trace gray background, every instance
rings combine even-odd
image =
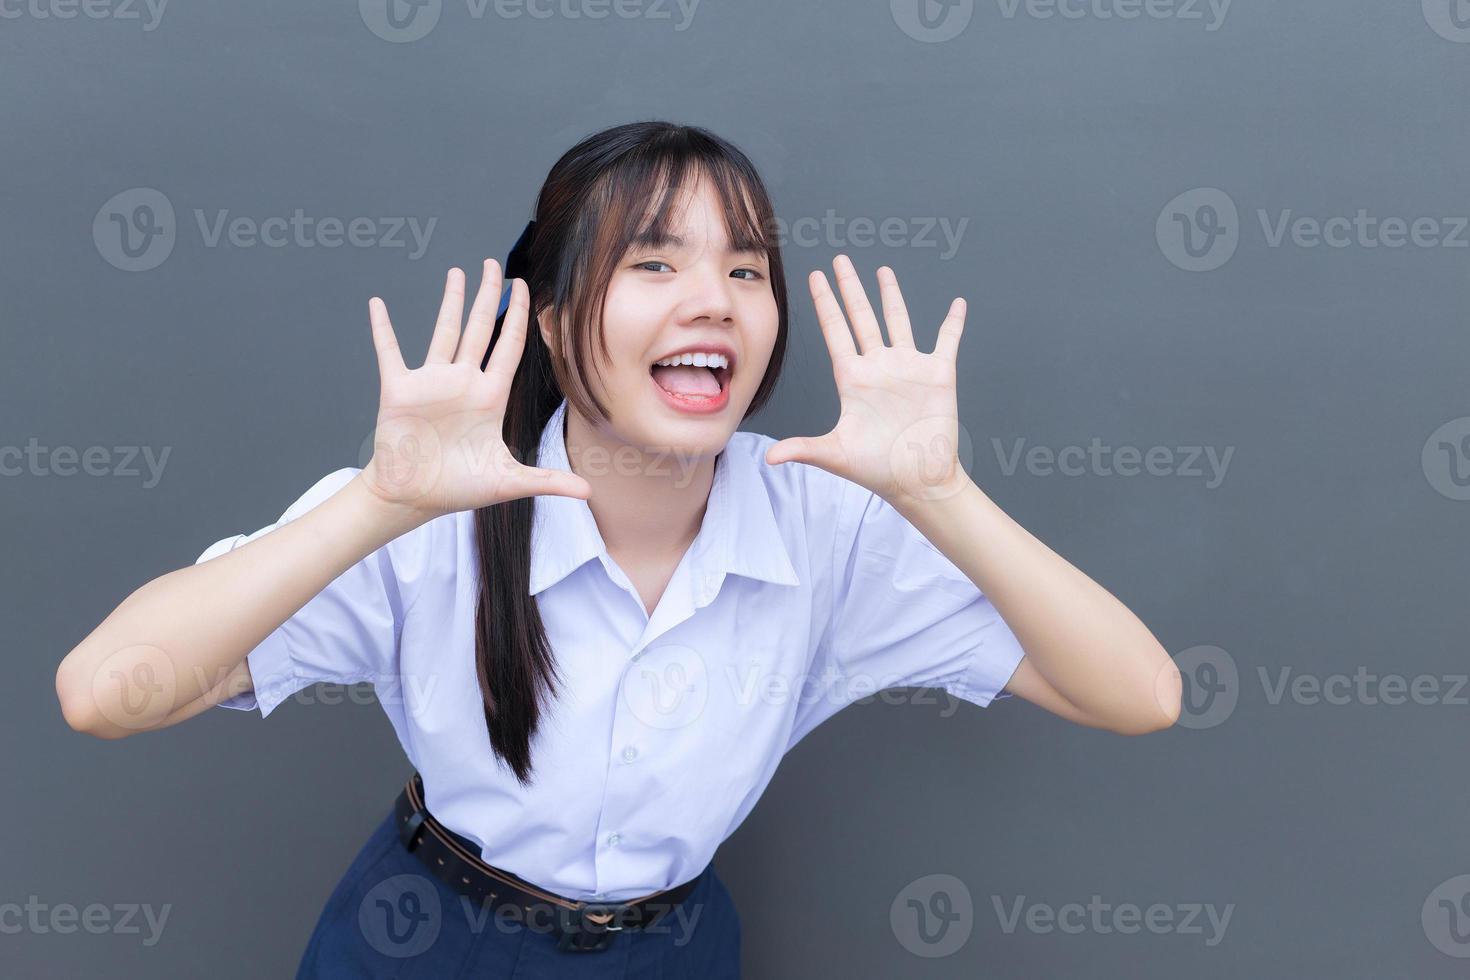
[[[899,239],[866,245],[842,224],[786,247],[794,340],[776,403],[745,426],[778,436],[826,431],[837,401],[803,277],[847,250],[865,277],[892,263],[927,346],[951,296],[970,299],[959,397],[977,480],[1009,513],[1128,603],[1186,668],[1192,704],[1175,730],[1134,740],[1072,726],[1014,699],[983,709],[917,696],[853,706],[807,737],[716,860],[742,914],[749,977],[1304,977],[1463,976],[1470,952],[1437,900],[1463,897],[1470,865],[1465,768],[1466,671],[1464,456],[1445,455],[1431,434],[1448,422],[1452,446],[1469,426],[1466,247],[1271,246],[1258,216],[1464,217],[1470,43],[1419,1],[1236,2],[1225,17],[1066,18],[990,0],[949,10],[951,39],[925,39],[911,3],[705,2],[685,16],[507,17],[446,0],[435,27],[414,42],[385,41],[353,3],[172,3],[151,31],[148,16],[57,19],[14,5],[0,21],[0,326],[0,445],[168,449],[163,475],[67,475],[29,464],[0,478],[9,682],[0,687],[6,831],[0,850],[0,903],[169,905],[160,942],[125,933],[0,932],[0,975],[289,976],[326,897],[409,770],[376,705],[288,705],[269,721],[221,709],[165,732],[105,743],[67,730],[51,689],[55,663],[132,590],[227,535],[258,529],[331,468],[356,464],[375,414],[376,376],[365,301],[385,296],[411,363],[422,356],[446,267],[506,254],[552,161],[584,133],[636,118],[668,118],[707,126],[747,149],[768,180],[782,218],[900,219]],[[206,247],[192,214],[288,215],[299,206],[310,216],[438,218],[425,255],[389,247]],[[1234,906],[1222,941],[1203,933],[1004,928],[995,906],[1089,903]],[[1003,465],[1016,439],[1030,446],[1210,447],[1234,451],[1224,479]],[[176,247],[155,269],[122,272],[92,222],[107,200],[134,187],[160,190],[178,212]],[[1165,205],[1195,187],[1223,190],[1238,208],[1235,254],[1212,272],[1177,268]],[[1321,680],[1357,672],[1438,678],[1441,696],[1393,706],[1355,690],[1341,705],[1272,691],[1283,670]],[[933,874],[975,912],[939,958],[890,909]],[[925,219],[969,222],[953,257],[916,236]],[[1226,668],[1212,701],[1200,656]]]

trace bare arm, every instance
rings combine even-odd
[[[1180,681],[1171,658],[1146,626],[1119,600],[1012,520],[959,468],[953,491],[936,489],[934,500],[901,499],[896,508],[987,595],[1021,642],[1026,654],[1006,689],[1077,723],[1125,734],[1142,734],[1173,726],[1179,714]]]
[[[107,739],[173,725],[223,698],[250,689],[245,656],[344,571],[391,540],[421,524],[429,515],[380,499],[360,473],[323,503],[267,534],[208,561],[166,573],[137,589],[63,659],[56,673],[56,688],[64,716],[71,728]]]
[[[1172,659],[1141,620],[1119,600],[1012,520],[969,477],[958,459],[957,353],[967,307],[960,297],[952,301],[931,354],[916,348],[911,323],[892,268],[877,270],[888,343],[850,258],[840,254],[833,261],[847,316],[820,271],[809,275],[809,284],[830,355],[842,406],[837,425],[825,436],[786,438],[767,450],[768,463],[796,460],[817,465],[880,495],[987,596],[1023,646],[1024,656],[1007,686],[1009,691],[1075,722],[1126,734],[1140,734],[1171,727],[1179,716],[1182,681]]]
[[[524,281],[516,279],[500,334],[486,363],[502,282],[499,264],[489,259],[463,334],[464,273],[451,268],[425,364],[412,371],[405,365],[385,307],[376,297],[369,304],[381,384],[374,456],[360,473],[325,501],[265,535],[210,560],[167,573],[136,590],[63,659],[56,673],[56,690],[65,719],[72,728],[108,739],[176,724],[224,698],[251,689],[247,654],[344,572],[395,538],[438,516],[538,494],[589,497],[591,485],[574,473],[522,465],[503,442],[503,418],[513,375],[524,349],[530,303]],[[412,455],[394,456],[400,445]]]

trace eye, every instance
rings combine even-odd
[[[742,277],[749,281],[756,281],[766,278],[758,269],[746,268],[735,270],[735,273],[749,273],[749,277]],[[658,260],[649,260],[637,263],[632,268],[641,269],[645,269],[650,266],[661,266],[671,269],[673,268],[666,263]],[[659,271],[654,269],[648,269],[648,271]]]

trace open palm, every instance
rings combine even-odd
[[[407,369],[383,301],[375,296],[368,304],[380,376],[380,401],[372,458],[363,470],[368,484],[382,499],[436,515],[477,508],[526,496],[549,494],[588,498],[592,489],[585,479],[570,472],[529,466],[518,461],[504,442],[503,424],[511,383],[524,349],[529,317],[529,298],[525,282],[515,278],[500,335],[487,364],[484,356],[492,334],[502,283],[500,264],[492,259],[485,261],[483,279],[461,336],[466,277],[460,269],[451,269],[425,363],[416,370]]]
[[[808,280],[818,318],[831,358],[841,406],[838,422],[825,436],[782,439],[767,450],[768,464],[796,461],[812,464],[865,487],[894,504],[903,499],[933,499],[956,491],[968,477],[959,463],[956,382],[956,358],[966,310],[964,299],[956,298],[940,328],[934,352],[926,354],[916,349],[908,315],[894,272],[884,265],[878,271],[884,317],[891,343],[885,345],[879,324],[851,260],[841,254],[834,259],[834,268],[852,329],[821,271],[813,270]]]

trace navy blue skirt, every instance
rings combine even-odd
[[[695,891],[651,928],[618,932],[603,950],[580,952],[559,950],[556,932],[478,907],[434,878],[399,841],[391,811],[362,848],[328,900],[304,953],[297,979],[494,977],[500,980],[540,980],[544,978],[727,978],[739,980],[740,922],[734,903],[711,863],[700,876]]]

